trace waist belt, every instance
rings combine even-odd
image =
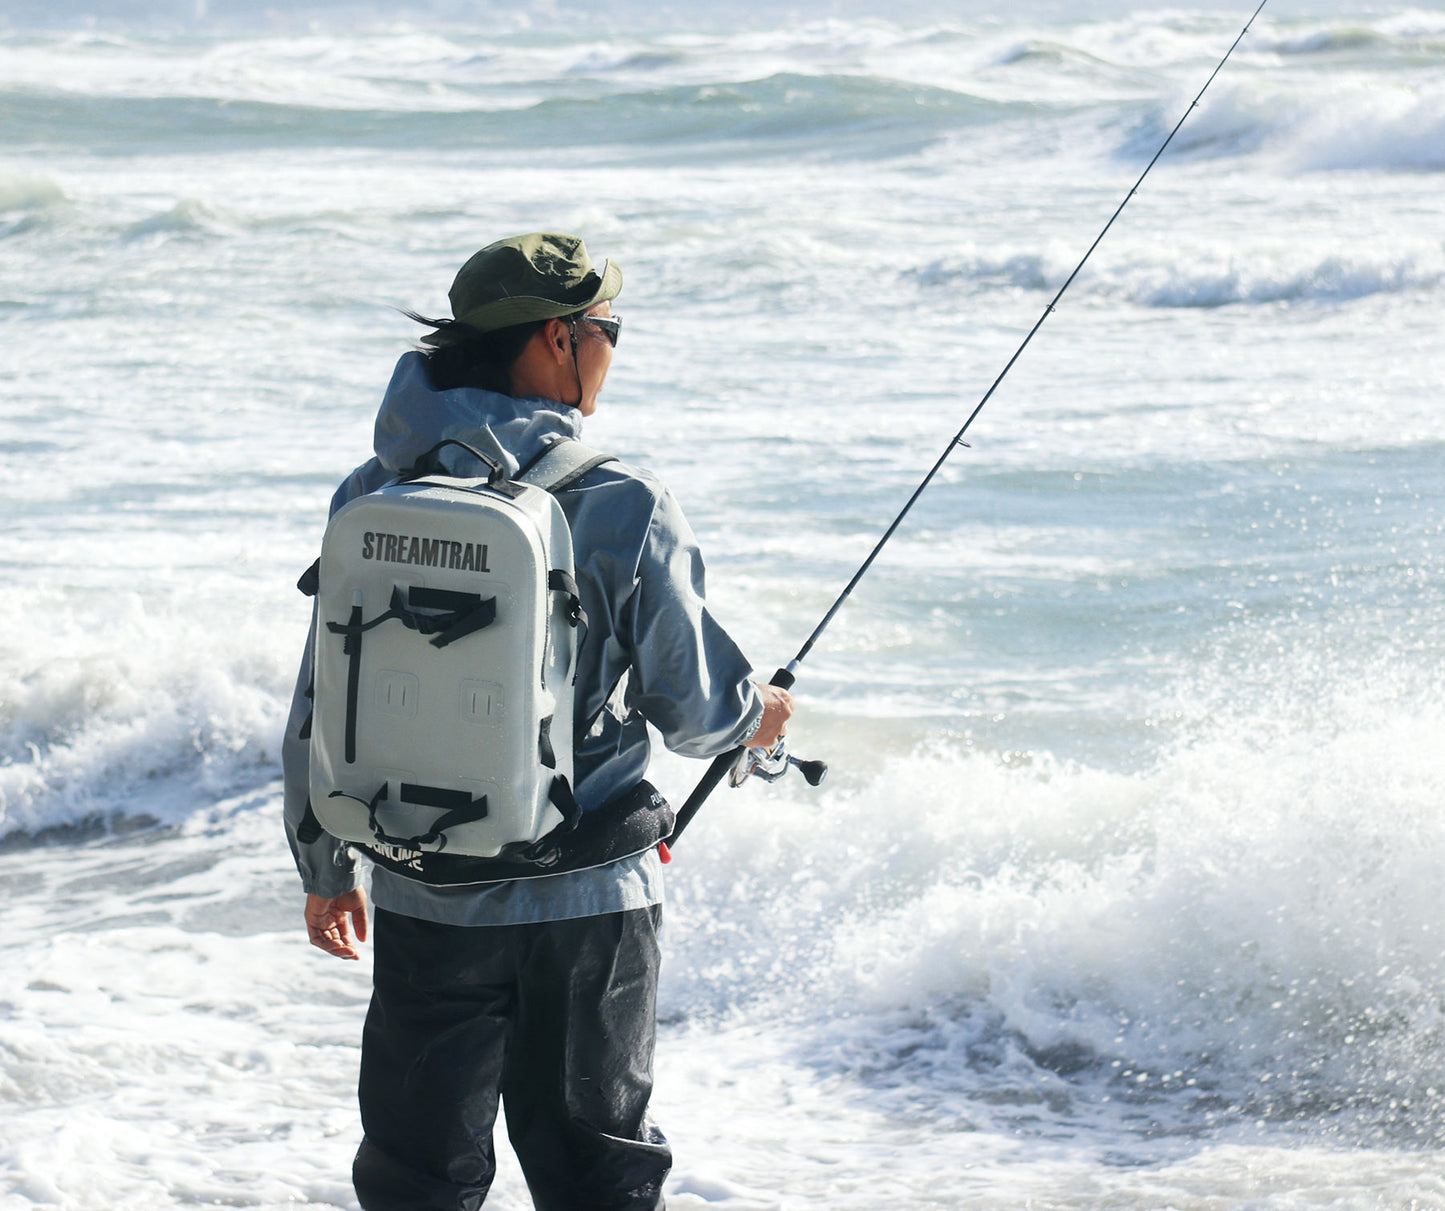
[[[565,822],[537,841],[513,843],[495,857],[479,857],[418,850],[401,845],[352,843],[381,868],[424,883],[443,886],[489,884],[590,869],[647,851],[671,834],[674,822],[672,807],[650,783],[643,781],[595,810],[583,812],[575,822]]]

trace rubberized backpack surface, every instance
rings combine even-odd
[[[318,567],[310,778],[311,807],[326,832],[364,847],[390,868],[424,877],[430,855],[521,860],[542,837],[575,829],[582,814],[572,794],[573,678],[586,622],[576,591],[570,530],[554,494],[608,458],[572,440],[550,445],[525,476],[508,481],[499,465],[484,479],[431,474],[402,479],[345,504],[328,523]]]

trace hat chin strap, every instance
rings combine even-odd
[[[569,323],[569,334],[573,366],[578,388],[578,397],[577,401],[570,403],[563,401],[566,406],[580,409],[585,392],[580,375],[580,368],[578,364],[578,342],[576,321],[572,319]]]

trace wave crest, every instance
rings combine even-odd
[[[1336,96],[1303,122],[1292,138],[1289,154],[1291,164],[1304,170],[1356,170],[1445,171],[1445,86],[1426,89],[1353,89]]]
[[[12,174],[0,173],[0,212],[42,210],[66,200],[66,194],[57,180],[47,174]]]
[[[1344,81],[1330,86],[1288,87],[1263,81],[1217,85],[1170,144],[1169,155],[1200,160],[1258,155],[1264,162],[1289,172],[1356,170],[1416,172],[1445,170],[1445,89],[1436,85],[1386,84]],[[1183,101],[1160,106],[1120,144],[1120,154],[1130,159],[1147,159],[1156,150],[1175,121]]]
[[[213,619],[189,619],[148,611],[137,599],[121,600],[102,612],[69,615],[63,632],[49,635],[45,653],[27,663],[7,660],[0,690],[0,834],[43,835],[51,831],[129,819],[176,822],[219,797],[275,778],[288,674],[274,655],[256,655],[274,648],[274,637],[243,624],[232,636],[217,637]]]
[[[1075,290],[1124,299],[1147,307],[1174,308],[1321,302],[1347,302],[1375,295],[1434,290],[1445,284],[1445,247],[1422,241],[1411,246],[1341,252],[1292,247],[1227,250],[1192,250],[1186,246],[1160,247],[1088,268]],[[966,286],[977,290],[1014,289],[1043,292],[1056,290],[1073,267],[1059,249],[1047,251],[971,251],[934,261],[904,273],[924,288]]]
[[[1344,302],[1381,294],[1395,294],[1438,287],[1445,278],[1445,257],[1409,255],[1384,260],[1366,255],[1329,255],[1300,265],[1287,258],[1266,256],[1230,258],[1222,261],[1143,267],[1131,273],[1124,271],[1111,283],[1112,291],[1150,307],[1215,307],[1238,304],[1257,305],[1284,302]]]
[[[217,211],[200,198],[184,197],[169,209],[130,224],[123,233],[126,238],[132,239],[150,236],[209,234],[221,231],[225,225]]]

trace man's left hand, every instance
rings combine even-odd
[[[364,891],[359,887],[338,897],[328,898],[308,894],[304,914],[310,943],[330,954],[346,959],[359,959],[361,955],[357,945],[367,940],[369,916],[368,902]]]

